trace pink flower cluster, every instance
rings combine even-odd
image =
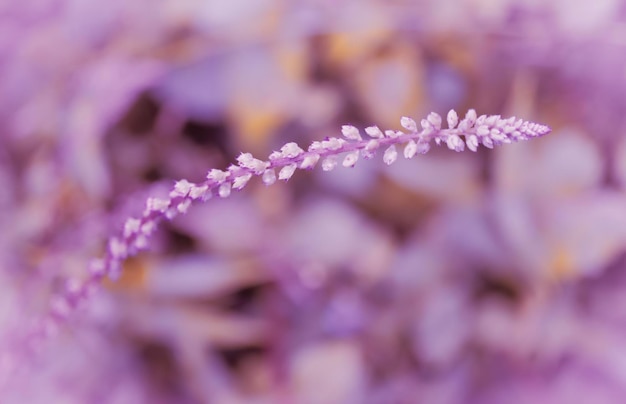
[[[261,177],[264,185],[271,185],[278,180],[288,181],[298,169],[312,170],[320,161],[323,171],[332,171],[340,162],[343,167],[353,167],[360,158],[371,159],[379,149],[384,149],[383,160],[388,166],[398,159],[398,148],[402,146],[404,157],[408,159],[429,152],[433,140],[437,146],[444,144],[451,150],[459,152],[467,148],[476,153],[479,144],[491,149],[496,145],[542,136],[550,132],[550,127],[512,117],[504,119],[497,115],[477,115],[474,109],[470,109],[461,121],[454,109],[447,113],[447,129],[442,128],[442,117],[436,113],[431,113],[418,124],[413,119],[406,117],[401,118],[401,125],[405,130],[382,130],[375,126],[365,128],[365,137],[353,125],[343,125],[342,130],[343,138],[330,137],[322,141],[314,141],[306,151],[293,142],[285,144],[281,149],[270,154],[268,160],[257,159],[249,153],[240,154],[236,163],[226,170],[210,169],[203,183],[195,184],[183,179],[176,182],[167,199],[149,198],[141,218],[128,218],[121,234],[110,239],[104,258],[93,259],[89,264],[89,276],[83,281],[72,279],[67,282],[66,293],[53,299],[49,315],[38,327],[31,336],[36,338],[48,335],[98,286],[105,276],[114,280],[119,277],[123,260],[148,247],[149,239],[161,219],[171,219],[186,212],[194,201],[207,201],[215,195],[221,198],[227,198],[233,189],[241,191],[254,175]]]

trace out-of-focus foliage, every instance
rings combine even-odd
[[[626,192],[626,94],[626,6],[618,0],[431,0],[427,1],[237,0],[3,0],[0,5],[0,343],[31,324],[68,277],[85,277],[87,259],[102,252],[105,237],[142,209],[146,196],[166,193],[175,179],[201,180],[209,168],[225,168],[241,150],[264,156],[289,140],[302,144],[337,133],[342,123],[396,127],[400,116],[476,108],[479,113],[515,115],[552,125],[554,133],[540,140],[472,154],[437,149],[425,156],[387,166],[371,160],[349,170],[298,172],[289,183],[265,187],[258,182],[225,200],[212,200],[161,228],[149,252],[127,261],[121,281],[106,284],[70,323],[40,348],[34,364],[22,370],[0,401],[30,403],[620,403],[626,395]]]

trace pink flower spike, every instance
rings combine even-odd
[[[420,121],[421,131],[414,119],[402,117],[400,123],[406,131],[390,130],[383,131],[374,125],[363,130],[370,137],[363,139],[358,128],[345,124],[341,129],[343,137],[331,137],[311,143],[306,152],[294,142],[285,143],[279,150],[272,152],[268,161],[257,159],[249,153],[241,153],[237,158],[237,165],[231,165],[227,171],[212,169],[206,174],[206,181],[196,184],[184,179],[175,182],[169,193],[169,198],[148,198],[142,217],[131,217],[125,221],[119,236],[109,238],[103,258],[89,261],[87,278],[63,290],[61,297],[52,301],[46,316],[39,321],[34,334],[45,337],[50,323],[55,327],[77,307],[79,302],[87,298],[92,290],[97,289],[105,275],[113,279],[121,274],[124,260],[146,248],[159,223],[166,219],[172,219],[192,208],[194,201],[207,201],[215,194],[223,198],[229,197],[233,189],[242,189],[255,176],[259,176],[265,185],[271,185],[279,180],[288,181],[298,169],[313,169],[321,159],[322,171],[333,171],[342,156],[341,164],[346,167],[352,167],[358,164],[360,157],[371,158],[383,148],[382,159],[388,166],[397,160],[400,146],[406,159],[429,152],[431,140],[438,144],[445,143],[449,149],[459,152],[467,148],[475,153],[481,143],[487,148],[546,135],[552,130],[547,126],[515,118],[503,118],[498,115],[482,115],[478,117],[475,110],[469,110],[461,122],[455,110],[450,110],[446,117],[448,128],[442,129],[442,116],[433,112]]]

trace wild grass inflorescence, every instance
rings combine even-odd
[[[64,293],[53,298],[48,312],[29,334],[27,339],[30,343],[39,341],[55,333],[71,314],[101,283],[104,278],[117,279],[121,272],[123,261],[148,247],[150,238],[161,219],[171,220],[180,214],[185,214],[194,202],[204,202],[214,197],[227,198],[233,190],[241,190],[255,176],[260,177],[265,185],[271,185],[277,181],[288,181],[298,169],[310,170],[320,163],[323,171],[332,171],[337,166],[352,167],[361,159],[371,159],[379,150],[383,150],[383,161],[388,165],[394,163],[401,152],[406,159],[429,152],[432,142],[458,152],[468,149],[475,152],[481,144],[487,148],[542,136],[552,130],[547,126],[512,117],[504,119],[498,115],[478,115],[471,108],[461,120],[453,109],[447,113],[447,129],[442,128],[442,117],[436,113],[431,113],[419,123],[405,116],[400,122],[404,130],[382,130],[375,126],[365,128],[364,134],[354,126],[346,125],[342,127],[343,137],[329,137],[322,141],[315,141],[305,150],[295,143],[287,143],[281,149],[270,154],[267,160],[257,159],[249,153],[240,154],[236,162],[226,170],[211,169],[202,183],[193,183],[184,179],[177,181],[166,199],[149,198],[142,216],[127,219],[121,233],[110,238],[104,256],[88,263],[88,275],[83,279],[68,279]]]

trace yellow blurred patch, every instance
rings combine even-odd
[[[244,85],[236,85],[229,102],[229,115],[239,140],[241,148],[253,152],[264,152],[268,141],[285,122],[291,118],[298,107],[299,93],[299,88],[303,87],[306,80],[309,60],[308,50],[299,42],[286,42],[269,49],[265,55],[267,64],[267,74],[256,72],[259,78]]]
[[[424,72],[422,59],[420,55],[411,44],[398,41],[379,54],[363,63],[354,76],[353,84],[359,101],[374,122],[388,128],[399,128],[398,116],[414,116],[419,108],[423,105],[425,97],[422,88]]]
[[[570,279],[575,276],[576,273],[574,263],[574,258],[567,248],[561,246],[556,248],[552,257],[549,267],[549,277],[556,281],[560,281]]]
[[[230,114],[232,118],[232,122],[241,143],[242,149],[257,152],[263,150],[269,139],[286,120],[287,116],[284,112],[270,104],[262,105],[252,105],[244,101],[239,101],[232,105]]]
[[[355,4],[356,10],[352,10],[348,7],[342,7],[342,32],[331,33],[324,36],[324,46],[322,55],[332,69],[343,69],[358,65],[367,57],[386,43],[390,43],[393,35],[394,23],[393,19],[384,7],[378,7],[374,4],[370,3],[366,5]]]
[[[149,268],[149,264],[146,259],[141,256],[137,256],[129,258],[123,262],[122,272],[120,278],[115,282],[105,278],[103,284],[107,289],[116,290],[138,290],[144,288]]]
[[[292,42],[282,43],[276,47],[274,54],[280,69],[284,74],[287,79],[299,82],[303,81],[307,78],[307,74],[309,67],[310,58],[307,43],[303,41],[290,41]]]
[[[332,34],[327,37],[327,46],[325,50],[325,56],[329,64],[334,67],[347,67],[355,65],[391,37],[390,31],[382,26],[371,30],[365,30],[357,32],[353,32]]]

